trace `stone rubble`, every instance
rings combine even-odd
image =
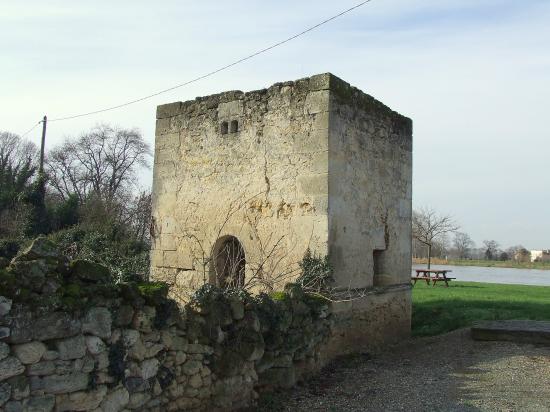
[[[167,289],[161,284],[121,285],[94,283],[94,279],[106,280],[104,269],[96,277],[92,270],[98,266],[81,262],[76,265],[67,262],[45,238],[38,238],[4,270],[0,270],[0,325],[4,328],[0,338],[0,411],[155,411],[190,410],[227,411],[254,404],[260,391],[289,387],[318,370],[323,364],[322,348],[330,334],[332,322],[325,303],[301,293],[299,301],[290,293],[283,293],[274,298],[264,295],[255,299],[246,294],[227,293],[210,286],[203,287],[188,305],[182,307],[166,297]],[[25,262],[25,269],[34,273],[33,264],[41,270],[40,282],[34,284],[26,279],[18,262]],[[59,288],[38,288],[38,284],[46,285],[52,278],[57,281]]]

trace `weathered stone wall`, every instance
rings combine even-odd
[[[327,215],[328,199],[328,93],[325,75],[295,81],[276,84],[267,89],[245,93],[228,92],[183,103],[179,102],[158,107],[156,135],[153,193],[153,213],[155,224],[151,274],[153,279],[166,281],[185,296],[209,279],[211,268],[208,261],[217,240],[225,235],[234,235],[245,249],[247,277],[260,266],[274,277],[296,266],[307,248],[323,256],[327,254],[328,226]],[[223,135],[220,130],[222,123],[238,120],[238,130]],[[265,257],[275,246],[275,251],[265,263]]]
[[[331,316],[334,324],[328,344],[322,349],[323,356],[327,359],[332,359],[337,356],[346,353],[369,352],[378,352],[383,350],[389,345],[403,340],[409,337],[411,325],[411,289],[409,285],[396,285],[356,291],[355,296],[348,301],[334,302],[331,306]]]
[[[268,89],[246,93],[231,92],[158,107],[153,197],[154,233],[151,276],[171,284],[174,297],[185,301],[191,292],[203,284],[216,282],[211,273],[218,239],[228,235],[236,236],[244,247],[246,258],[246,279],[251,279],[260,267],[265,276],[260,286],[280,289],[300,273],[294,269],[308,247],[321,256],[328,255],[334,271],[334,288],[354,294],[353,305],[334,305],[338,316],[334,347],[340,352],[373,349],[406,336],[410,333],[411,299],[409,282],[411,258],[412,121],[329,73],[291,82],[275,84]],[[232,121],[238,121],[238,127],[231,129]],[[329,350],[330,357],[338,352]]]
[[[300,288],[292,286],[272,297],[265,295],[254,298],[245,293],[224,293],[209,285],[200,289],[188,305],[182,308],[166,297],[167,285],[155,283],[112,285],[105,268],[87,261],[66,262],[49,242],[40,238],[13,260],[7,270],[0,269],[0,411],[106,411],[139,410],[153,411],[192,410],[225,411],[252,404],[259,391],[291,386],[322,366],[321,348],[326,344],[332,325],[326,304],[303,293]]]
[[[329,252],[338,286],[361,288],[399,284],[410,283],[411,257],[412,171],[412,123],[409,119],[400,115],[359,90],[336,78],[331,77],[329,123]]]
[[[228,92],[183,103],[179,102],[158,107],[153,194],[153,212],[155,224],[151,272],[153,278],[168,282],[181,297],[212,279],[211,257],[216,248],[216,241],[225,235],[235,235],[244,246],[248,278],[261,266],[266,273],[277,275],[281,270],[295,267],[308,247],[322,256],[329,253],[334,270],[335,286],[342,288],[362,288],[407,283],[410,269],[410,254],[412,179],[412,121],[329,73],[295,81],[275,84],[268,89],[246,93]],[[238,121],[238,131],[222,134],[223,122]],[[277,252],[264,259],[276,242]],[[274,286],[282,288],[284,281]]]

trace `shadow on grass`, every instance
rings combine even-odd
[[[550,320],[550,298],[548,303],[531,302],[527,301],[521,302],[505,300],[475,300],[455,298],[413,302],[412,327],[412,336],[430,336],[445,333],[457,329],[470,326],[476,321],[483,320],[503,320],[516,319],[539,320]]]

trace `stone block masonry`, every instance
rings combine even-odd
[[[261,391],[289,387],[318,370],[325,362],[321,351],[331,333],[332,320],[325,302],[305,294],[298,286],[289,285],[285,292],[272,296],[262,295],[254,298],[244,292],[223,292],[210,284],[201,288],[184,308],[166,297],[168,287],[160,283],[126,284],[113,285],[105,277],[105,268],[88,261],[67,262],[45,238],[37,238],[29,248],[15,258],[6,270],[0,270],[0,322],[3,332],[0,342],[0,411],[38,411],[228,411],[251,405]]]
[[[267,89],[248,93],[228,92],[183,103],[179,102],[158,107],[154,172],[154,214],[155,226],[152,256],[152,278],[174,284],[174,296],[185,300],[203,283],[217,280],[210,255],[224,235],[237,237],[245,252],[245,277],[251,277],[257,267],[273,266],[275,260],[282,272],[296,267],[307,247],[323,255],[327,254],[327,240],[328,105],[328,91],[305,80],[282,83]],[[264,258],[278,241],[277,249],[268,265],[263,265]],[[283,287],[285,282],[274,282],[273,286]]]
[[[157,113],[153,192],[154,237],[151,268],[151,277],[172,284],[175,297],[185,300],[201,283],[218,283],[214,254],[223,236],[235,237],[243,248],[245,259],[245,278],[253,278],[258,267],[264,268],[277,262],[279,268],[296,267],[307,249],[322,256],[329,254],[334,269],[335,288],[360,288],[406,284],[410,274],[411,201],[412,197],[412,122],[371,97],[331,74],[322,74],[295,81],[278,83],[266,89],[246,93],[234,91],[158,106]],[[276,252],[266,261],[265,256],[274,242],[280,239]],[[273,281],[270,287],[281,288],[285,282]],[[267,273],[278,280],[280,273]]]
[[[151,255],[151,278],[168,282],[173,298],[184,301],[205,282],[222,286],[229,281],[245,284],[255,292],[281,289],[299,274],[298,265],[307,249],[320,256],[328,255],[334,271],[334,290],[350,290],[358,296],[353,305],[337,305],[344,327],[339,331],[340,351],[362,350],[402,338],[410,332],[411,295],[409,288],[411,263],[412,167],[412,121],[332,74],[326,73],[294,81],[275,84],[266,89],[248,92],[232,91],[187,101],[162,105],[157,108],[157,120],[153,185],[153,243]]]

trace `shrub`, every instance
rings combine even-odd
[[[109,268],[116,282],[141,281],[146,279],[149,269],[149,247],[147,243],[125,238],[122,232],[111,228],[108,233],[79,226],[73,227],[53,233],[49,238],[59,245],[60,250],[72,260],[77,259],[84,259],[99,263]]]
[[[296,281],[305,291],[321,293],[329,290],[330,285],[333,281],[333,270],[330,264],[328,256],[322,257],[312,254],[308,248],[300,264],[302,272]]]
[[[71,194],[68,199],[57,204],[54,209],[52,216],[55,222],[55,229],[59,230],[67,228],[77,224],[79,219],[79,201],[77,195]]]

